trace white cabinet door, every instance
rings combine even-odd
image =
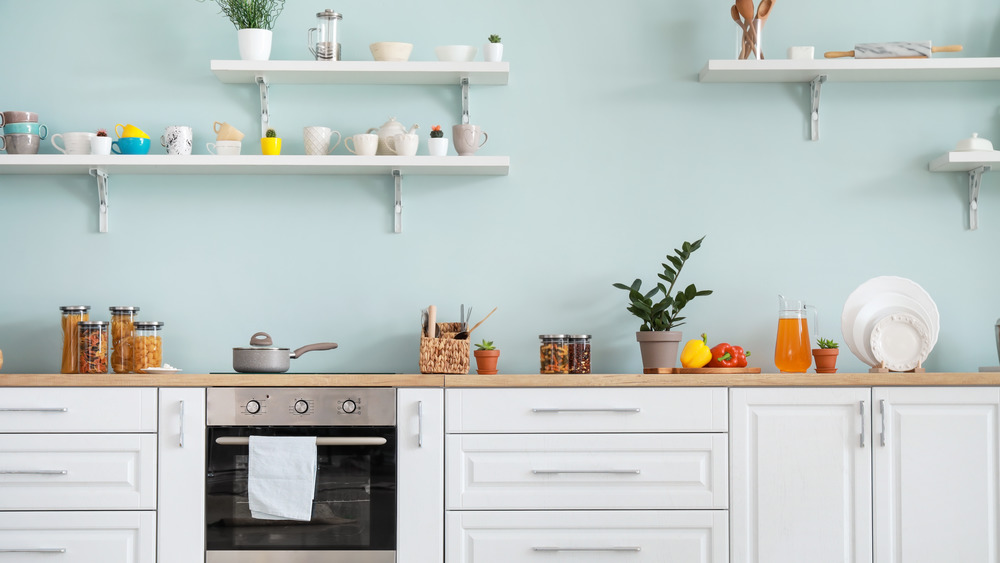
[[[867,388],[812,388],[790,389],[731,389],[730,457],[731,461],[731,559],[732,563],[870,562],[872,558],[872,512],[870,400],[871,390]]]
[[[158,563],[197,563],[205,560],[205,388],[162,388],[159,392],[159,464],[158,545],[157,549]]]
[[[439,563],[443,562],[444,520],[444,397],[442,389],[413,388],[397,390],[398,473],[397,528],[397,563]]]
[[[47,432],[73,433],[80,432],[156,432],[156,388],[4,388],[0,400],[0,432],[8,433]]]
[[[917,562],[966,561],[999,562],[997,542],[1000,501],[1000,471],[998,467],[998,438],[1000,434],[1000,388],[875,388],[874,395],[876,444],[874,449],[876,557],[879,562]],[[884,445],[880,445],[884,419]]]
[[[155,513],[151,511],[133,512],[115,511],[87,512],[83,511],[61,512],[0,512],[0,555],[5,563],[155,563]]]

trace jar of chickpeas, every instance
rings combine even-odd
[[[90,306],[60,306],[62,319],[61,323],[63,338],[61,373],[79,373],[79,339],[78,322],[83,321],[88,321]]]
[[[135,321],[131,348],[134,373],[141,373],[148,368],[157,368],[162,366],[163,349],[162,344],[162,332],[163,322],[155,321]]]
[[[134,334],[134,322],[140,307],[124,306],[109,307],[111,318],[110,332],[111,336],[111,368],[116,373],[134,373],[131,348]]]

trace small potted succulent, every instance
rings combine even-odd
[[[488,43],[484,45],[483,50],[484,56],[484,60],[488,62],[499,62],[502,60],[503,50],[503,45],[501,42],[501,36],[494,34],[488,36]]]
[[[837,373],[836,363],[839,352],[839,344],[831,339],[819,338],[817,341],[818,348],[812,350],[816,366],[815,371],[818,373]]]
[[[449,141],[444,135],[441,125],[435,125],[432,129],[428,143],[428,148],[430,156],[446,156],[447,154]]]
[[[493,342],[484,339],[481,343],[475,344],[476,349],[474,352],[477,364],[477,374],[486,375],[493,375],[497,374],[497,366],[500,350],[495,348]]]
[[[277,137],[276,132],[272,127],[266,130],[266,136],[261,139],[262,154],[267,155],[280,155],[281,149],[281,138]]]
[[[91,154],[96,155],[111,155],[112,140],[108,135],[106,129],[97,129],[96,135],[90,139],[91,143]]]

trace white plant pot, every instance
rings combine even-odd
[[[502,60],[503,50],[503,44],[499,43],[486,43],[483,47],[484,60],[488,62],[499,62]]]
[[[271,30],[257,29],[240,29],[238,32],[238,41],[240,56],[242,60],[269,60],[273,35]]]
[[[91,150],[91,155],[111,155],[112,140],[111,137],[105,136],[95,136],[90,138]]]
[[[447,138],[442,137],[440,138],[428,138],[428,151],[431,156],[446,156],[448,151],[449,141]]]

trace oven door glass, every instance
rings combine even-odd
[[[396,541],[396,440],[394,427],[317,428],[313,427],[211,427],[207,430],[206,547],[210,550],[394,550]],[[252,518],[248,505],[248,447],[244,445],[218,445],[216,439],[222,437],[246,437],[252,436],[383,437],[387,443],[377,446],[317,446],[317,474],[311,521],[264,520]]]

